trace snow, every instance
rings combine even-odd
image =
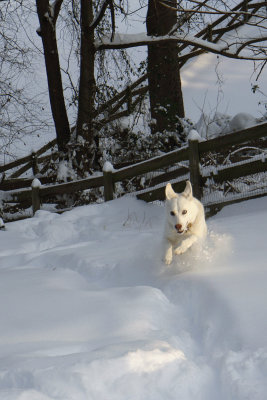
[[[103,172],[114,172],[114,168],[112,164],[108,161],[106,161],[103,166]]]
[[[74,180],[76,179],[76,175],[74,170],[73,170],[71,162],[66,160],[63,160],[59,162],[57,173],[57,180],[60,181],[67,182],[69,179]]]
[[[232,117],[226,114],[216,112],[212,115],[209,115],[202,113],[198,121],[195,125],[196,130],[202,138],[210,139],[229,133],[250,128],[259,124],[266,120],[266,115],[260,118],[254,118],[251,114],[244,112],[238,113]]]
[[[33,179],[31,186],[33,188],[40,188],[42,185],[39,179],[35,178],[36,179]]]
[[[195,129],[192,129],[189,133],[188,138],[186,139],[190,140],[194,140],[199,142],[203,141],[203,139]]]
[[[0,229],[5,229],[5,225],[3,220],[4,219],[0,218]]]
[[[160,43],[162,41],[166,41],[166,36],[151,36],[147,35],[147,33],[142,32],[140,33],[134,33],[130,34],[126,33],[116,33],[113,40],[111,42],[110,38],[106,36],[101,38],[101,40],[97,39],[95,42],[95,46],[96,50],[101,49],[115,48],[119,48],[122,46],[125,48],[143,46],[148,44],[154,42]],[[229,47],[227,43],[223,42],[219,44],[213,43],[202,39],[192,35],[175,33],[175,34],[167,36],[168,41],[175,41],[183,43],[195,45],[205,50],[208,50],[217,54],[228,49]]]
[[[238,113],[238,114],[234,116],[230,122],[230,128],[232,131],[236,131],[244,129],[249,128],[256,125],[257,123],[256,118],[251,115],[247,113],[241,112],[243,113]]]
[[[165,210],[162,204],[147,204],[134,198],[126,197],[105,203],[80,207],[60,215],[38,210],[33,218],[6,224],[7,231],[0,231],[0,398],[4,400],[85,400],[92,399],[197,400],[266,400],[267,344],[266,285],[267,271],[265,246],[267,230],[266,197],[226,207],[208,222],[209,236],[202,252],[192,250],[176,258],[172,265],[167,267],[161,262],[161,238]]]

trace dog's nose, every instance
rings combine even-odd
[[[182,225],[180,224],[176,224],[175,227],[178,231],[181,231],[182,229]]]

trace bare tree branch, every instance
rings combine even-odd
[[[96,17],[90,25],[90,27],[93,31],[96,28],[101,21],[105,14],[105,12],[108,6],[109,6],[110,0],[104,0],[101,7],[100,6],[100,11],[99,11],[97,16]]]
[[[55,0],[54,5],[53,3],[54,13],[53,17],[54,23],[56,23],[61,7],[61,6],[63,2],[63,0]]]
[[[234,15],[241,16],[250,16],[251,14],[252,13],[248,11],[248,9],[253,7],[254,8],[256,4],[258,5],[259,3],[253,4],[249,6],[247,2],[245,1],[244,0],[241,4],[243,5],[243,9],[239,11],[234,11],[230,10],[228,11],[220,9],[218,9],[207,4],[202,3],[197,1],[192,1],[195,3],[199,4],[199,8],[197,9],[188,9],[180,7],[175,7],[168,2],[164,0],[158,2],[165,7],[171,9],[175,11],[179,11],[183,13],[192,13],[214,15],[221,15],[230,16]],[[266,6],[266,2],[261,2],[260,5],[262,6]],[[256,15],[258,16],[256,17],[265,18],[265,16]],[[205,5],[206,10],[201,10],[200,8],[204,7]]]
[[[113,40],[115,32],[115,14],[113,0],[104,0],[104,1],[101,6],[97,16],[96,17],[90,25],[90,29],[93,30],[97,27],[103,18],[105,14],[105,12],[108,6],[110,8],[112,25],[112,30],[111,41]]]
[[[130,85],[130,86],[119,93],[113,97],[101,106],[96,110],[95,115],[98,115],[102,113],[109,108],[116,102],[126,95],[127,91],[128,88],[130,88],[132,92],[135,88],[147,79],[147,74],[145,74]]]
[[[114,1],[110,0],[109,4],[111,15],[112,26],[112,30],[111,41],[115,40],[114,39],[115,31],[115,12],[113,2]]]

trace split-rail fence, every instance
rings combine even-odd
[[[266,142],[267,134],[267,122],[248,129],[217,137],[206,141],[190,140],[187,146],[136,164],[117,169],[108,169],[98,176],[60,184],[49,184],[49,178],[40,175],[39,164],[49,156],[37,157],[54,145],[55,141],[51,142],[34,154],[0,167],[0,173],[23,164],[26,164],[11,175],[11,179],[4,180],[0,185],[0,191],[2,191],[2,201],[10,203],[19,203],[32,204],[33,215],[39,209],[47,197],[74,193],[94,188],[103,187],[105,201],[111,200],[117,195],[114,191],[115,184],[141,175],[150,174],[154,171],[159,171],[150,182],[150,186],[141,191],[134,193],[138,198],[147,202],[165,199],[164,189],[166,182],[171,181],[175,191],[179,192],[183,191],[187,178],[192,182],[194,195],[198,198],[203,200],[203,189],[208,179],[212,179],[215,184],[220,184],[224,182],[258,173],[267,172]],[[260,157],[253,157],[246,160],[228,165],[219,165],[215,168],[201,169],[200,159],[211,153],[218,154],[234,146],[253,143],[259,139],[263,140],[264,145]],[[229,199],[221,198],[212,204],[204,203],[208,214],[215,213],[225,205],[250,198],[267,195],[267,186],[260,193],[238,196]],[[29,168],[33,169],[33,177],[36,176],[42,182],[42,186],[31,185],[32,179],[16,179],[21,173]],[[168,172],[161,172],[167,168],[180,165],[184,162],[183,166]]]

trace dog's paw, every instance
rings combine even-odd
[[[163,260],[166,265],[170,265],[172,262],[172,257],[165,257],[164,260]]]
[[[187,249],[182,246],[177,247],[174,251],[175,255],[179,255],[184,253]]]

